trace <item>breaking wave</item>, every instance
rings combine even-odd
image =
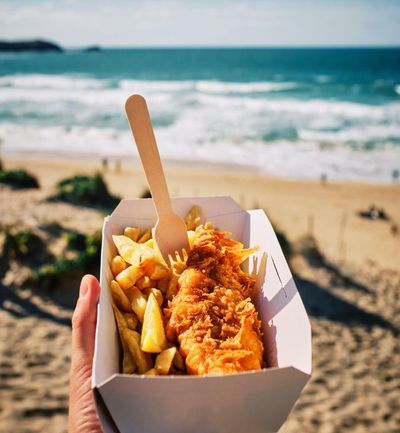
[[[322,172],[333,178],[390,181],[391,170],[397,169],[400,158],[400,101],[395,99],[374,104],[357,100],[348,100],[308,93],[306,84],[290,80],[247,82],[234,82],[211,80],[135,80],[127,78],[96,78],[92,76],[74,75],[17,74],[0,77],[0,137],[3,153],[29,153],[56,154],[67,148],[65,155],[86,156],[98,155],[111,157],[136,156],[123,110],[126,97],[133,92],[143,94],[147,99],[163,157],[175,160],[221,163],[253,168],[259,171],[283,176],[306,177],[319,177]],[[331,86],[333,81],[331,77],[320,75],[313,80],[320,86]],[[400,84],[392,85],[392,92],[400,95]]]

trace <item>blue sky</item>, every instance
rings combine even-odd
[[[0,0],[0,39],[40,38],[51,39],[65,46],[80,46],[94,44],[105,46],[348,46],[400,45],[400,0],[249,0],[245,1],[227,0],[118,0],[111,1],[99,0]]]

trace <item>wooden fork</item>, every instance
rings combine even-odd
[[[146,102],[142,96],[138,95],[132,95],[127,100],[125,106],[126,112],[137,147],[147,179],[156,209],[158,218],[154,231],[154,237],[158,247],[166,263],[170,263],[170,257],[175,255],[184,249],[189,252],[189,245],[186,225],[183,219],[174,212],[172,206],[164,173]]]

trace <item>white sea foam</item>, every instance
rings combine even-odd
[[[241,94],[263,92],[273,92],[293,89],[299,87],[300,83],[290,82],[254,82],[250,83],[230,82],[225,82],[210,80],[209,81],[203,80],[195,81],[191,80],[175,81],[171,81],[163,80],[159,81],[122,79],[118,83],[120,88],[126,90],[141,88],[147,91],[158,92],[176,92],[188,90],[196,90],[200,92],[221,94],[226,93],[237,93]],[[4,87],[48,89],[80,90],[87,89],[102,89],[115,86],[112,80],[98,79],[83,76],[34,74],[24,75],[19,74],[0,77],[0,87]]]
[[[393,103],[380,106],[375,106],[351,102],[319,99],[307,100],[304,101],[292,98],[269,99],[263,98],[233,97],[229,98],[222,96],[200,95],[199,98],[203,103],[217,105],[221,107],[232,107],[236,106],[248,109],[261,110],[285,113],[296,113],[301,115],[336,116],[351,118],[367,118],[379,120],[387,119],[388,116],[397,118],[400,114],[400,103]]]
[[[392,170],[396,169],[400,154],[399,149],[394,148],[376,149],[369,152],[362,152],[349,148],[338,146],[321,150],[315,142],[299,141],[295,143],[282,140],[274,142],[267,146],[263,142],[244,141],[239,145],[234,145],[229,141],[194,143],[186,138],[177,136],[166,130],[157,130],[156,134],[160,145],[160,152],[163,159],[168,160],[195,161],[199,163],[224,164],[230,163],[243,168],[253,167],[253,171],[285,177],[304,178],[318,178],[323,172],[331,179],[341,179],[390,182]],[[0,125],[0,136],[8,138],[3,145],[3,153],[8,154],[36,154],[66,157],[71,156],[93,158],[109,157],[122,158],[138,158],[129,131],[117,132],[111,129],[104,129],[76,127],[67,130],[62,127],[50,127],[28,126],[17,128],[12,124],[4,124]],[[174,127],[175,131],[183,129]]]
[[[399,166],[400,152],[400,102],[372,105],[336,100],[321,99],[302,100],[272,93],[295,88],[299,84],[286,81],[277,82],[235,83],[212,81],[188,81],[105,80],[82,76],[34,74],[0,77],[0,136],[3,153],[40,152],[46,154],[61,153],[78,156],[136,156],[135,148],[123,112],[124,101],[130,93],[141,93],[147,98],[162,155],[166,159],[196,160],[201,162],[230,163],[277,175],[300,177],[319,177],[322,171],[332,178],[390,181],[390,172]],[[395,91],[400,92],[399,84]]]
[[[319,142],[328,142],[344,144],[347,143],[357,143],[364,144],[367,140],[370,142],[381,142],[388,141],[392,138],[400,138],[400,124],[392,124],[386,125],[379,124],[381,125],[364,125],[361,127],[351,127],[335,131],[308,130],[302,129],[299,130],[299,138],[302,140],[311,140]]]
[[[207,93],[214,93],[218,94],[229,93],[236,93],[243,94],[247,93],[270,92],[274,92],[293,89],[301,86],[297,83],[291,82],[263,82],[241,83],[210,81],[198,81],[194,87],[198,90]]]
[[[120,107],[129,92],[141,93],[152,99],[154,103],[163,104],[176,97],[175,93],[180,93],[179,98],[191,98],[192,103],[229,108],[243,108],[256,111],[294,113],[301,115],[338,116],[353,118],[385,119],[400,116],[400,103],[395,103],[378,106],[374,106],[357,103],[322,99],[304,100],[289,98],[270,99],[266,97],[262,98],[255,98],[245,95],[254,92],[270,92],[293,88],[299,85],[291,82],[272,82],[234,83],[211,81],[165,81],[121,80],[116,84],[111,81],[78,76],[32,74],[34,75],[13,75],[0,77],[0,102],[4,103],[20,101],[45,102],[74,102],[91,106],[106,105],[113,107]],[[396,85],[396,92],[400,93],[400,85]],[[236,96],[230,94],[241,94]]]
[[[136,156],[135,146],[132,146],[132,142],[127,131],[119,132],[111,128],[79,127],[66,128],[62,126],[52,126],[24,125],[16,126],[11,123],[0,123],[0,137],[6,137],[3,143],[2,149],[5,154],[29,154],[58,155],[63,154],[78,157],[84,156],[88,157],[115,156]]]
[[[91,106],[110,104],[113,106],[120,105],[126,98],[126,92],[119,89],[85,89],[85,92],[78,88],[72,89],[55,88],[51,89],[31,88],[19,88],[5,87],[0,89],[0,102],[4,103],[11,102],[27,102],[48,103],[71,102]]]
[[[324,84],[329,82],[333,80],[332,79],[329,75],[318,75],[315,77],[315,81],[318,83]]]
[[[40,104],[79,104],[95,110],[103,107],[110,112],[120,112],[128,94],[133,93],[140,93],[144,95],[155,110],[163,110],[183,109],[185,104],[196,106],[196,110],[217,109],[223,109],[222,117],[229,117],[236,112],[242,111],[242,116],[257,116],[266,117],[274,115],[278,115],[312,121],[311,116],[316,121],[342,119],[368,121],[387,121],[399,119],[400,115],[400,103],[394,103],[381,106],[372,106],[342,101],[316,100],[301,101],[291,98],[278,99],[239,97],[232,97],[218,94],[198,94],[191,92],[186,95],[175,96],[170,92],[154,92],[145,87],[141,87],[139,82],[138,87],[132,87],[131,92],[121,89],[110,88],[96,89],[63,89],[19,88],[5,87],[0,89],[0,103],[37,103],[37,111],[41,110]]]
[[[140,88],[144,91],[153,92],[176,92],[188,90],[193,90],[195,86],[195,81],[164,81],[166,80],[158,81],[136,80],[128,80],[124,79],[119,82],[120,88],[126,90],[131,90]]]
[[[0,77],[0,87],[10,87],[26,89],[58,89],[71,90],[94,89],[100,89],[108,86],[108,82],[105,80],[101,80],[92,78],[88,78],[80,76],[56,75],[34,74],[30,74],[28,75],[12,75]]]

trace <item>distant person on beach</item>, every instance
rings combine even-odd
[[[100,293],[100,287],[96,277],[89,275],[85,275],[81,282],[79,296],[72,320],[72,347],[71,364],[68,433],[102,433],[103,431],[98,418],[91,386],[92,364],[94,351],[95,331],[97,315],[97,305]]]

